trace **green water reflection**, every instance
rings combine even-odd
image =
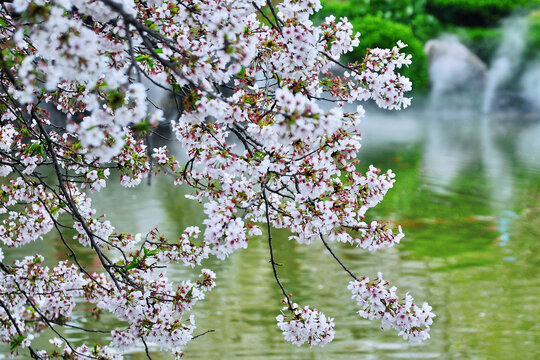
[[[288,291],[294,293],[297,303],[313,305],[336,320],[336,339],[323,349],[298,348],[284,342],[274,320],[280,309],[280,292],[274,281],[270,266],[266,238],[251,240],[249,249],[240,251],[224,262],[209,260],[203,265],[213,268],[218,276],[218,287],[194,310],[199,332],[212,328],[217,331],[192,341],[185,349],[187,359],[413,359],[540,359],[540,244],[540,130],[539,122],[518,117],[483,118],[476,115],[442,117],[431,114],[405,113],[398,116],[374,116],[365,120],[362,129],[365,139],[360,158],[364,167],[372,163],[384,169],[392,168],[397,175],[397,182],[385,201],[370,214],[403,226],[406,236],[398,247],[372,254],[352,247],[334,245],[336,252],[353,271],[372,277],[379,271],[403,292],[409,290],[418,302],[429,301],[437,314],[430,340],[420,346],[410,346],[391,331],[380,331],[380,324],[360,319],[346,286],[349,280],[321,245],[304,246],[288,241],[286,232],[276,232],[275,250],[283,282]],[[157,225],[162,233],[173,236],[188,226],[202,221],[201,206],[184,198],[187,189],[171,187],[168,179],[155,181],[151,186],[126,191],[113,183],[94,200],[120,231],[146,232]],[[63,258],[62,250],[51,245],[55,239],[33,245],[48,257]],[[195,274],[190,268],[176,267],[169,277],[180,280]],[[70,330],[68,336],[78,341],[94,342],[100,338]],[[104,328],[113,320],[105,315],[99,324],[84,324]],[[132,359],[145,359],[140,348],[128,357]],[[153,359],[170,359],[157,348]],[[89,254],[82,261],[91,267],[96,264]],[[10,256],[24,254],[18,250]],[[45,337],[38,342],[47,343]]]

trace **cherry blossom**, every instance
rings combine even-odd
[[[350,282],[348,288],[353,294],[352,298],[356,300],[357,304],[360,308],[358,312],[361,317],[371,320],[377,319],[381,319],[383,328],[395,328],[403,338],[413,343],[419,343],[429,338],[429,330],[435,316],[431,311],[433,309],[427,303],[423,303],[422,308],[415,305],[414,300],[411,295],[407,293],[404,299],[399,299],[396,294],[397,287],[389,287],[389,283],[384,280],[381,273],[378,273],[377,279],[371,282],[369,278],[364,278]]]
[[[298,346],[307,343],[311,346],[320,346],[322,347],[333,340],[335,332],[333,328],[334,326],[333,319],[327,317],[316,309],[311,309],[307,306],[300,308],[297,303],[292,303],[292,311],[288,307],[284,307],[281,314],[276,317],[278,323],[278,327],[282,330],[285,339]],[[290,310],[290,316],[286,315]]]
[[[210,269],[200,269],[210,256],[223,260],[255,241],[268,241],[270,264],[286,305],[275,320],[285,339],[297,345],[324,346],[334,338],[334,322],[317,309],[294,304],[279,278],[272,230],[289,229],[290,239],[305,246],[321,240],[354,281],[349,286],[364,318],[381,319],[384,327],[393,327],[406,339],[417,343],[428,338],[433,316],[430,305],[416,306],[409,294],[400,300],[380,275],[374,282],[354,276],[329,247],[336,242],[373,251],[397,245],[404,236],[401,227],[372,217],[369,210],[379,204],[395,183],[395,173],[361,165],[357,159],[362,139],[357,127],[366,112],[359,102],[372,101],[383,109],[396,110],[409,106],[412,83],[398,71],[412,62],[402,41],[391,49],[370,49],[364,58],[344,65],[339,58],[357,47],[361,38],[346,18],[327,17],[319,26],[310,17],[321,8],[321,0],[285,0],[278,4],[262,0],[190,0],[182,2],[167,0],[17,0],[0,5],[2,47],[0,109],[0,341],[10,344],[12,355],[27,354],[34,359],[122,359],[124,353],[140,345],[148,354],[158,348],[180,358],[185,345],[197,336],[192,308],[216,286],[216,273]],[[205,220],[187,227],[178,237],[163,235],[157,227],[147,233],[121,233],[106,215],[97,211],[92,196],[117,180],[128,193],[130,188],[150,184],[157,175],[172,177],[174,184],[190,188],[187,198],[202,204]],[[97,330],[76,325],[78,317],[90,308],[95,315],[105,311],[119,321],[105,332],[110,338],[101,344],[77,346],[59,329],[73,327],[91,332]],[[59,259],[47,259],[31,250],[33,242],[50,235],[61,254]],[[172,279],[169,269],[177,264],[197,269],[195,279]],[[39,349],[37,339],[47,328],[53,350]],[[91,270],[79,261],[81,249],[92,254],[96,264]],[[15,258],[14,246],[28,255],[7,265],[4,255]],[[177,160],[174,141],[178,141],[182,155]]]

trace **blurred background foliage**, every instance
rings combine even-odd
[[[526,52],[526,58],[533,60],[540,60],[540,9],[540,5],[538,5],[536,10],[529,15],[529,36],[528,41],[529,45]]]
[[[343,60],[351,62],[362,59],[365,54],[365,48],[382,47],[392,47],[399,39],[408,44],[407,52],[413,55],[413,65],[404,73],[412,79],[416,92],[427,92],[429,84],[427,72],[428,65],[424,45],[427,41],[447,33],[454,34],[481,59],[489,64],[501,40],[502,34],[500,27],[503,19],[513,15],[528,15],[530,29],[529,34],[527,56],[531,58],[538,57],[540,45],[540,0],[322,0],[323,9],[315,15],[314,22],[321,23],[326,16],[347,17],[357,31],[361,33],[361,45],[354,53],[350,54]]]

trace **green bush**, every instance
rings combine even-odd
[[[329,15],[333,15],[337,17],[337,18],[345,16],[351,18],[365,15],[367,4],[369,4],[369,0],[358,0],[353,3],[349,1],[331,0],[321,0],[322,9],[315,15],[318,17],[323,18]]]
[[[539,60],[540,56],[540,51],[539,53],[540,45],[540,10],[533,13],[529,16],[529,21],[528,44],[526,50],[526,55],[525,53],[526,58],[531,59]]]
[[[409,23],[414,34],[418,39],[425,43],[429,40],[437,37],[441,32],[442,28],[440,22],[433,15],[422,13],[424,14],[418,14],[412,18]]]
[[[425,6],[426,0],[322,0],[323,11],[326,15],[331,13],[337,16],[347,16],[350,18],[362,16],[374,16],[405,23],[408,23],[417,16],[425,13]],[[331,8],[331,11],[326,10]]]
[[[413,83],[414,89],[420,91],[425,91],[428,85],[427,64],[427,57],[424,50],[423,43],[415,37],[410,27],[393,21],[372,16],[351,19],[355,31],[359,31],[362,34],[360,38],[360,46],[349,56],[347,60],[352,61],[356,60],[361,61],[365,55],[365,48],[392,48],[400,40],[409,45],[402,51],[412,55],[412,63],[409,68],[401,69],[401,73],[410,78]]]
[[[474,27],[485,27],[496,26],[500,20],[515,11],[521,8],[528,8],[534,6],[539,6],[540,0],[427,0],[426,5],[426,10],[443,22],[458,25]]]

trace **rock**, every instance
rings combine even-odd
[[[425,50],[428,56],[429,75],[433,93],[439,94],[465,91],[469,90],[474,91],[480,91],[483,87],[486,78],[487,70],[486,64],[473,53],[454,36],[447,36],[437,39],[429,40],[425,45]]]

